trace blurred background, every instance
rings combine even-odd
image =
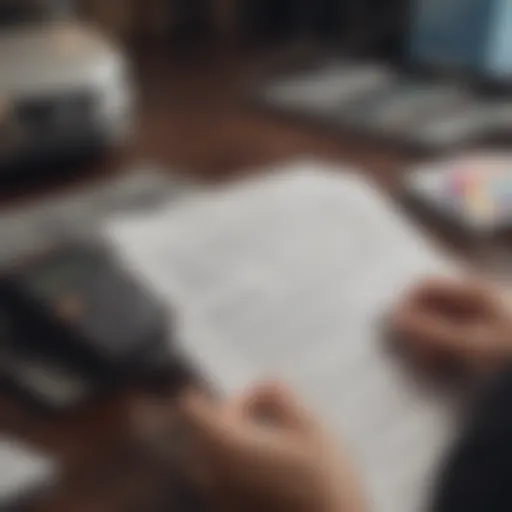
[[[466,150],[507,151],[512,133],[512,10],[505,0],[0,0],[0,310],[0,334],[0,428],[7,439],[16,438],[59,459],[65,469],[60,480],[38,499],[26,501],[26,483],[33,491],[33,476],[22,475],[20,483],[28,510],[55,512],[199,510],[175,470],[132,435],[133,410],[142,395],[171,418],[174,392],[197,379],[182,363],[169,358],[164,365],[153,365],[161,354],[158,347],[143,359],[138,351],[147,340],[130,337],[138,330],[130,324],[109,326],[106,334],[94,323],[116,317],[115,300],[103,302],[105,275],[112,277],[113,289],[122,282],[109,260],[89,247],[76,272],[77,252],[42,258],[64,238],[89,232],[112,213],[181,196],[196,188],[226,182],[305,155],[359,169],[385,193],[401,200],[407,190],[411,166]],[[467,237],[466,225],[456,226],[426,208],[410,212],[437,241],[473,266],[509,269],[510,249],[501,239],[495,253],[493,236]],[[74,325],[67,333],[79,352],[68,353],[52,333],[59,321],[79,318],[85,301],[69,294],[45,308],[68,277],[85,283],[91,265],[105,272],[97,284],[86,289],[100,305],[97,317]],[[148,362],[133,380],[118,379],[115,372],[134,360]],[[26,328],[27,311],[49,330],[43,342]],[[40,297],[40,272],[53,271],[67,269]],[[461,208],[463,218],[481,184],[472,182],[471,196]],[[10,467],[11,453],[0,452],[0,467]],[[121,340],[118,350],[99,351],[113,339]],[[510,190],[501,171],[499,188]],[[145,320],[157,314],[148,303]],[[511,207],[502,216],[512,225]],[[449,195],[450,207],[463,201]],[[130,293],[116,288],[113,297]]]

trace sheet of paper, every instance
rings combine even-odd
[[[39,490],[43,487],[52,483],[57,476],[57,463],[43,455],[21,444],[13,439],[2,437],[0,440],[0,473],[2,477],[0,480],[0,507],[12,505],[11,500],[17,500],[23,498],[26,493],[31,493]]]
[[[426,508],[436,472],[457,425],[457,401],[415,379],[414,373],[386,348],[383,338],[385,316],[399,295],[420,277],[452,272],[453,264],[437,252],[395,208],[368,184],[354,175],[318,163],[306,161],[292,164],[268,176],[207,194],[177,208],[164,208],[140,218],[118,219],[108,224],[106,230],[123,259],[174,309],[180,350],[212,384],[227,394],[233,394],[260,378],[278,376],[292,385],[352,449],[377,512],[418,512]]]

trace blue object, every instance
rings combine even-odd
[[[412,28],[409,45],[409,56],[416,63],[433,67],[452,68],[475,73],[487,79],[500,81],[512,78],[512,0],[417,0],[413,15]]]

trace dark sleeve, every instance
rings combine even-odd
[[[512,512],[512,371],[507,371],[498,377],[484,394],[469,422],[462,438],[449,458],[439,483],[439,491],[434,504],[434,512]]]

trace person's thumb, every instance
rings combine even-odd
[[[245,396],[242,404],[245,415],[255,421],[260,421],[273,425],[278,428],[294,430],[298,431],[310,427],[313,422],[311,415],[307,409],[287,386],[278,381],[269,381],[253,388]]]
[[[220,450],[224,451],[231,448],[237,436],[237,430],[236,425],[232,418],[227,414],[225,408],[220,404],[215,402],[204,394],[192,390],[182,397],[180,404],[180,411],[183,420],[193,441],[208,450]]]

